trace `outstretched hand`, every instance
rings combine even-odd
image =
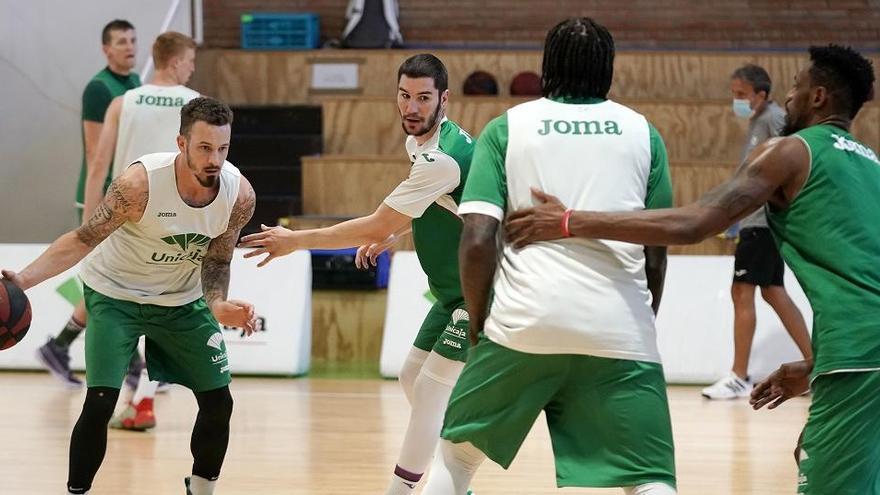
[[[239,242],[238,247],[247,248],[257,248],[244,254],[245,259],[266,254],[268,255],[258,263],[257,267],[262,267],[275,258],[287,255],[293,252],[297,249],[297,233],[286,228],[279,226],[269,227],[265,225],[261,224],[262,231],[257,233],[251,234],[244,237]]]
[[[515,211],[507,218],[505,225],[506,241],[518,249],[535,242],[559,239],[565,237],[562,227],[562,221],[566,208],[558,198],[531,187],[531,194],[537,202],[536,206]]]
[[[798,361],[783,364],[763,381],[756,385],[751,394],[750,403],[755,411],[767,405],[769,409],[774,409],[790,398],[798,396],[809,390],[809,379],[813,366],[812,361]]]

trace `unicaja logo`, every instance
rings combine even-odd
[[[452,315],[452,321],[455,326],[461,322],[469,322],[469,315],[467,311],[463,309],[459,308],[454,311]]]
[[[222,351],[223,335],[219,332],[215,332],[217,333],[212,334],[208,340],[206,344],[208,346],[217,349],[218,351]]]

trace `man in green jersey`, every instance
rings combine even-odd
[[[361,266],[369,262],[369,257],[387,248],[396,236],[411,229],[417,254],[433,294],[438,300],[427,315],[400,373],[400,382],[413,409],[402,449],[386,495],[408,495],[413,491],[427,467],[438,441],[443,415],[452,388],[463,366],[468,346],[466,332],[468,317],[461,292],[457,254],[462,224],[457,212],[474,147],[473,139],[455,123],[445,118],[449,92],[446,68],[438,58],[428,53],[409,57],[398,69],[397,101],[403,129],[407,135],[406,148],[412,164],[409,177],[398,186],[372,214],[322,229],[293,231],[279,227],[263,227],[263,232],[244,237],[240,246],[260,248],[248,253],[246,257],[269,254],[259,265],[299,249],[360,247],[357,262]]]
[[[797,454],[799,462],[798,493],[814,495],[859,495],[880,494],[880,270],[876,257],[880,250],[880,233],[875,226],[880,210],[880,162],[875,152],[855,139],[848,130],[863,104],[873,98],[874,71],[870,62],[851,48],[833,45],[809,48],[811,63],[797,74],[785,104],[787,112],[783,138],[771,139],[754,149],[734,177],[706,194],[696,203],[679,208],[641,212],[611,213],[577,211],[566,215],[566,206],[555,198],[538,193],[540,205],[514,213],[508,223],[507,238],[518,246],[561,237],[564,217],[568,231],[575,236],[651,244],[692,244],[719,232],[759,208],[766,208],[769,226],[782,255],[799,280],[813,308],[813,359],[784,364],[753,390],[751,402],[756,410],[768,404],[771,409],[811,388],[814,396]]]
[[[116,19],[110,22],[102,29],[102,49],[107,61],[107,66],[95,75],[86,86],[82,96],[82,133],[83,149],[82,162],[76,194],[76,205],[78,220],[82,221],[87,164],[92,159],[98,143],[106,110],[114,98],[141,85],[140,77],[133,71],[137,49],[135,29],[129,21]],[[82,381],[71,373],[69,365],[69,347],[85,327],[87,318],[84,301],[80,301],[75,307],[73,314],[60,333],[38,349],[37,356],[52,374],[58,378],[68,387],[77,388],[82,387]],[[109,186],[111,178],[108,172],[104,185],[104,191]]]

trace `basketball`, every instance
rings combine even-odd
[[[0,350],[4,350],[13,346],[22,340],[28,331],[31,323],[31,309],[29,300],[20,288],[7,279],[1,279],[0,284]]]

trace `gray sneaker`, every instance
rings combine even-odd
[[[69,364],[70,358],[68,348],[59,346],[55,343],[53,338],[50,337],[47,343],[37,349],[36,356],[39,361],[44,365],[51,374],[57,378],[68,388],[77,389],[82,387],[83,382],[74,375],[71,370]]]

